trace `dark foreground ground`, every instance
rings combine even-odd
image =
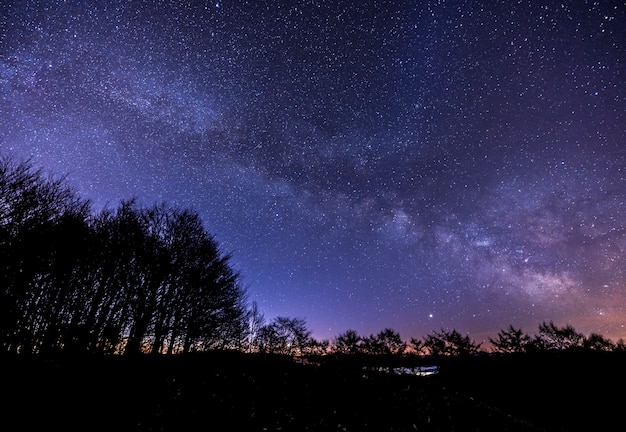
[[[1,429],[7,431],[63,430],[82,431],[374,431],[601,431],[626,430],[626,357],[621,353],[606,355],[560,355],[497,359],[485,356],[456,364],[444,364],[437,375],[422,377],[367,371],[353,364],[335,361],[313,366],[295,363],[289,360],[230,353],[214,353],[185,356],[124,358],[118,357],[93,358],[75,357],[50,360],[1,358],[2,375]]]

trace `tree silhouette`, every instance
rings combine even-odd
[[[446,356],[452,356],[457,357],[473,355],[479,352],[481,344],[477,343],[470,339],[469,335],[463,336],[455,329],[448,331],[442,329],[439,332],[433,331],[425,337],[423,345],[430,355],[437,357]]]
[[[363,338],[354,330],[348,330],[343,333],[337,336],[333,341],[332,347],[332,351],[339,354],[357,354],[362,353],[364,349],[363,344]]]
[[[407,344],[401,339],[400,334],[389,328],[386,328],[375,335],[372,335],[364,340],[364,347],[366,352],[376,355],[400,355],[405,351]]]
[[[89,211],[89,203],[78,198],[71,189],[65,186],[62,179],[45,178],[41,170],[35,170],[30,162],[17,162],[10,158],[3,158],[0,162],[0,275],[0,343],[6,351],[24,353],[48,351],[61,342],[61,333],[73,319],[70,305],[74,298],[72,288],[77,275],[74,270],[83,254],[73,247],[85,246],[81,241],[81,232]]]
[[[523,333],[521,329],[517,329],[510,324],[507,330],[502,330],[497,334],[497,339],[489,338],[489,340],[493,346],[495,352],[504,353],[519,353],[527,351],[533,339],[528,335]]]
[[[248,319],[247,338],[245,345],[245,349],[249,352],[255,351],[258,347],[258,342],[259,332],[265,325],[265,318],[258,308],[258,304],[254,301],[253,301],[250,309],[247,316]]]
[[[613,342],[601,335],[597,333],[592,333],[584,339],[583,344],[583,348],[594,351],[604,351],[608,352],[615,351],[616,346]]]
[[[89,202],[81,199],[59,179],[47,178],[28,162],[20,163],[6,157],[0,164],[0,345],[4,351],[24,354],[63,351],[82,351],[132,354],[144,351],[155,353],[241,347],[246,339],[248,313],[245,293],[239,281],[241,277],[230,267],[230,256],[222,253],[215,239],[205,230],[198,214],[192,210],[170,208],[164,204],[142,208],[135,199],[122,202],[114,211],[107,209],[95,215],[91,213]]]
[[[572,326],[568,324],[562,327],[559,327],[552,321],[547,322],[545,321],[539,324],[538,333],[533,340],[533,348],[541,350],[565,350],[582,347],[585,339],[584,335],[576,331]]]
[[[198,214],[189,210],[170,209],[162,205],[138,210],[132,202],[123,204],[118,214],[122,234],[126,239],[130,254],[125,261],[124,273],[119,274],[126,290],[125,296],[128,300],[129,310],[126,331],[128,337],[125,352],[129,354],[139,352],[144,344],[151,353],[180,351],[185,352],[220,348],[238,348],[244,342],[246,328],[246,316],[245,293],[239,282],[239,276],[229,265],[230,256],[222,254],[214,238],[207,233]]]
[[[422,339],[411,337],[409,341],[408,347],[412,350],[415,355],[422,355],[426,354],[427,350]]]
[[[118,207],[93,214],[89,201],[82,199],[60,179],[45,175],[29,163],[3,157],[0,161],[0,351],[19,354],[46,354],[60,351],[133,354],[147,352],[154,354],[229,349],[296,355],[335,353],[352,355],[397,356],[405,352],[407,345],[394,330],[388,328],[364,338],[351,329],[339,335],[332,342],[315,340],[303,319],[278,316],[267,325],[255,302],[249,310],[245,291],[241,286],[239,274],[230,266],[231,256],[222,252],[216,240],[206,230],[197,211],[168,207],[165,203],[146,207],[139,204],[137,199],[122,201]],[[624,341],[613,342],[594,332],[586,337],[569,325],[562,327],[543,321],[533,339],[511,325],[489,341],[497,353],[559,350],[626,351]],[[442,331],[429,333],[422,341],[412,337],[408,346],[419,355],[466,356],[478,353],[481,345],[455,331]]]
[[[291,318],[280,316],[274,319],[268,324],[262,327],[259,331],[258,339],[259,351],[265,353],[289,355],[295,355],[306,354],[311,346],[314,345],[310,330],[307,328],[305,320],[300,318]]]

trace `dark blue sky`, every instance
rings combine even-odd
[[[135,196],[147,205],[162,202],[197,210],[242,277],[251,301],[255,301],[268,320],[278,315],[304,318],[317,339],[329,339],[351,328],[364,336],[391,327],[408,340],[442,328],[455,329],[480,341],[511,324],[531,334],[544,319],[615,339],[626,336],[626,6],[623,1],[392,1],[305,1],[7,1],[0,5],[0,149],[62,177],[93,203],[95,211]]]

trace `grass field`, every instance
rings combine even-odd
[[[207,353],[187,356],[151,357],[59,357],[51,360],[2,358],[4,401],[0,413],[5,422],[4,431],[50,429],[92,431],[360,431],[593,431],[624,430],[626,359],[624,353],[601,353],[544,355],[501,358],[486,356],[440,364],[439,373],[429,376],[402,375],[364,369],[355,362],[327,361],[313,365],[295,362],[291,359],[232,353]]]

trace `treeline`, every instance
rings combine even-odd
[[[239,347],[245,339],[247,323],[245,296],[239,276],[229,265],[229,256],[222,253],[213,237],[205,230],[198,214],[192,211],[169,208],[164,205],[142,207],[134,200],[122,202],[118,208],[93,214],[89,202],[82,200],[61,180],[48,178],[28,163],[18,163],[5,158],[0,164],[0,297],[0,343],[4,351],[16,353],[43,353],[65,350],[111,353],[160,352],[187,352],[199,349]]]
[[[570,325],[558,326],[552,321],[539,323],[537,331],[533,336],[511,325],[506,329],[500,330],[495,338],[489,338],[490,347],[484,347],[482,342],[477,342],[468,335],[463,335],[455,329],[434,331],[420,339],[411,338],[409,342],[404,342],[398,333],[391,329],[386,329],[374,335],[360,336],[355,330],[350,330],[338,336],[329,346],[329,352],[344,354],[359,354],[393,356],[415,355],[435,357],[467,357],[483,353],[514,354],[545,352],[580,352],[584,351],[607,352],[626,352],[626,343],[621,338],[616,343],[596,332],[586,336]]]
[[[249,303],[239,275],[230,264],[230,255],[223,252],[211,234],[206,231],[198,214],[194,210],[173,208],[163,204],[144,207],[135,200],[122,201],[117,208],[94,212],[89,201],[80,198],[63,180],[48,176],[28,163],[6,158],[0,160],[0,351],[15,354],[43,354],[61,352],[79,352],[113,354],[133,354],[138,353],[171,354],[223,349],[289,355],[364,354],[403,356],[409,354],[443,356],[460,356],[481,353],[483,347],[455,330],[434,332],[421,339],[412,339],[407,343],[391,328],[374,335],[362,336],[351,329],[329,341],[316,341],[302,318],[277,317],[267,323],[254,302]],[[615,343],[597,334],[586,337],[569,326],[561,328],[551,322],[541,324],[535,337],[511,326],[490,341],[495,352],[527,352],[535,350],[556,350],[583,349],[609,351],[624,350],[623,340]]]

